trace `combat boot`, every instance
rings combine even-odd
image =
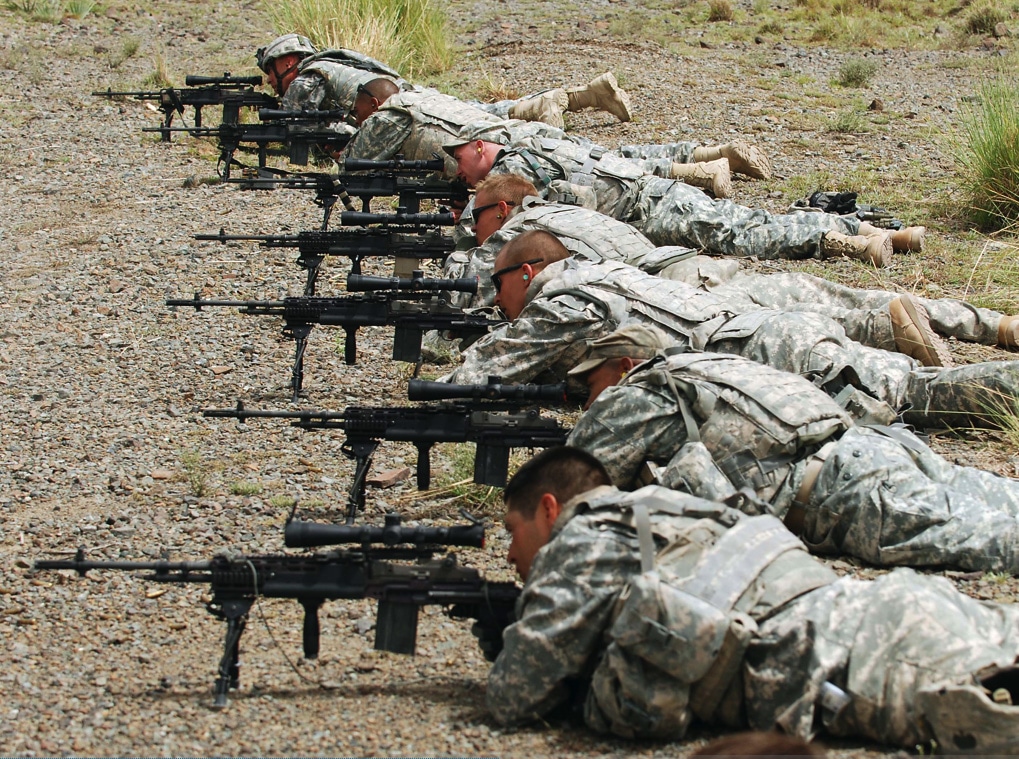
[[[672,163],[669,178],[678,179],[688,184],[708,190],[716,198],[727,198],[731,195],[732,185],[728,160],[723,158],[713,161],[686,164]]]
[[[694,148],[693,161],[698,162],[717,160],[724,157],[729,161],[730,169],[733,173],[742,174],[757,179],[769,179],[772,175],[772,168],[770,159],[761,149],[745,141],[739,140],[718,146]]]
[[[1000,321],[997,332],[997,343],[998,347],[1012,349],[1019,348],[1019,316],[1003,316]]]
[[[820,254],[822,258],[845,257],[851,258],[880,267],[888,266],[892,260],[893,251],[890,233],[885,231],[870,235],[858,235],[850,236],[832,231],[827,231],[820,241]]]
[[[631,118],[631,105],[628,93],[619,87],[615,76],[610,71],[600,75],[583,87],[567,89],[568,103],[566,110],[573,112],[589,107],[609,112],[621,122],[629,122]]]
[[[926,230],[924,226],[915,226],[893,231],[891,233],[892,244],[894,252],[923,252]],[[860,222],[859,234],[864,235],[876,234],[888,232],[887,230],[877,227],[867,222]]]
[[[915,359],[925,366],[948,367],[955,366],[946,344],[933,330],[926,310],[912,295],[904,294],[888,303],[894,340],[898,351]]]
[[[916,706],[925,723],[930,726],[938,745],[939,753],[951,754],[1012,755],[1016,748],[1019,707],[1013,705],[1009,689],[1004,687],[993,689],[991,697],[981,685],[965,684],[923,688],[916,693]]]
[[[552,89],[521,101],[510,108],[508,114],[510,118],[541,122],[562,129],[564,128],[563,113],[567,108],[569,100],[566,90],[562,89]]]

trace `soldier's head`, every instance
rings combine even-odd
[[[583,409],[588,409],[599,395],[606,389],[617,384],[638,364],[654,356],[669,345],[668,338],[658,329],[635,322],[621,327],[608,335],[594,340],[590,343],[584,360],[567,374],[581,380],[588,386],[589,394]]]
[[[399,86],[391,79],[380,77],[358,86],[352,109],[352,114],[355,125],[360,127],[366,119],[376,112],[387,99],[399,91]]]
[[[530,230],[519,235],[502,247],[495,259],[491,279],[496,291],[495,302],[510,319],[516,319],[527,303],[527,290],[536,275],[548,265],[569,257],[571,253],[555,236],[543,230]]]
[[[522,579],[526,581],[535,555],[550,539],[553,527],[565,504],[576,496],[602,485],[612,485],[611,480],[603,465],[590,454],[583,450],[566,446],[561,446],[544,450],[522,465],[506,485],[503,494],[506,511],[504,526],[511,536],[511,542],[507,557]]]
[[[478,184],[474,200],[473,218],[475,238],[479,244],[483,244],[495,231],[502,227],[512,213],[511,209],[519,209],[525,197],[540,195],[534,185],[524,177],[516,174],[500,174],[487,177]]]
[[[268,84],[281,96],[285,95],[287,89],[297,74],[297,70],[301,60],[319,51],[308,38],[298,34],[290,33],[281,36],[256,51],[256,61],[258,66],[267,76]]]

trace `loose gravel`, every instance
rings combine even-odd
[[[0,411],[4,420],[0,457],[0,746],[11,755],[439,755],[682,756],[710,733],[673,745],[622,743],[559,724],[501,731],[483,710],[486,665],[465,624],[424,609],[414,659],[372,650],[372,602],[329,603],[322,612],[322,656],[312,663],[301,659],[298,604],[265,599],[254,612],[242,644],[241,688],[223,713],[208,709],[225,626],[203,611],[204,587],[155,587],[128,573],[32,573],[31,562],[86,547],[91,558],[200,560],[222,551],[275,552],[282,550],[281,527],[294,498],[305,517],[327,520],[339,516],[352,470],[337,435],[301,432],[283,424],[205,420],[197,411],[243,399],[255,406],[286,408],[293,344],[280,339],[278,323],[221,309],[197,313],[166,308],[166,297],[272,298],[301,292],[302,276],[287,252],[194,241],[199,232],[290,232],[317,227],[320,212],[299,192],[249,193],[184,180],[214,175],[213,150],[184,136],[165,146],[139,131],[159,120],[144,104],[93,99],[90,90],[139,85],[160,58],[183,79],[183,73],[250,73],[250,52],[273,34],[251,4],[177,3],[162,0],[50,25],[0,10],[0,163],[4,168],[0,247],[5,274],[0,283]],[[869,91],[901,118],[878,137],[841,137],[823,131],[824,113],[806,111],[782,93],[825,87],[846,55],[794,47],[779,41],[704,50],[691,30],[685,54],[611,41],[596,17],[549,26],[499,7],[456,3],[456,14],[487,19],[464,34],[465,54],[454,75],[468,91],[487,74],[515,83],[521,92],[563,82],[582,82],[611,66],[633,94],[637,120],[623,126],[599,114],[572,115],[570,127],[605,144],[691,139],[715,142],[742,135],[766,146],[784,177],[823,167],[836,176],[861,164],[886,166],[887,181],[918,161],[930,173],[952,170],[936,137],[950,126],[994,51],[930,52],[868,51],[881,65]],[[390,331],[370,328],[359,339],[359,362],[347,367],[328,330],[315,330],[308,349],[305,407],[399,404],[410,369],[389,359]],[[442,498],[418,501],[411,482],[369,493],[368,521],[393,508],[426,521],[455,519],[455,505]],[[1015,452],[992,435],[934,440],[953,459],[1017,475]],[[461,560],[506,580],[505,538],[494,530],[485,550],[462,551]],[[1013,601],[1015,580],[948,573],[964,590],[978,597]],[[792,201],[764,183],[737,183],[738,199],[779,211]],[[413,465],[413,448],[383,443],[375,470]],[[332,262],[319,289],[340,293],[345,267]],[[882,756],[881,751],[848,742],[836,756]],[[859,266],[832,266],[833,276],[860,279]],[[877,572],[838,560],[837,569],[869,577]],[[775,88],[748,74],[773,67]],[[141,43],[138,54],[119,61],[131,39]],[[1008,357],[990,349],[976,349],[972,357]],[[889,275],[907,287],[908,266]],[[434,469],[449,472],[448,457],[437,455]]]

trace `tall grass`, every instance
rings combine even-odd
[[[387,63],[408,78],[443,72],[452,65],[455,52],[444,6],[433,0],[278,0],[264,3],[265,11],[279,33],[297,32],[306,35],[320,48],[351,48]]]
[[[1003,74],[999,78],[985,82],[981,88],[978,102],[965,112],[962,121],[963,138],[960,142],[958,159],[965,171],[971,196],[974,219],[982,228],[989,230],[1015,230],[1019,225],[1019,107],[1019,78],[1014,74]]]

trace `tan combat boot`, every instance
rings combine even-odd
[[[723,157],[729,160],[731,172],[745,175],[757,179],[769,179],[772,175],[772,168],[770,159],[761,149],[745,141],[739,140],[718,146],[710,147],[699,147],[694,150],[693,157],[694,162],[711,161]]]
[[[729,198],[732,188],[731,175],[727,159],[722,158],[714,161],[684,164],[673,163],[670,170],[669,178],[678,179],[688,184],[708,190],[716,198]]]
[[[1003,316],[999,324],[997,334],[997,347],[1013,349],[1019,348],[1019,316]]]
[[[851,258],[880,267],[888,266],[891,261],[893,252],[890,234],[886,231],[877,234],[848,236],[834,231],[827,231],[820,241],[820,253],[822,258],[845,257]]]
[[[915,359],[925,366],[950,367],[955,365],[945,342],[933,331],[926,309],[912,295],[904,294],[891,301],[889,305],[894,340],[898,351]]]
[[[615,76],[610,71],[600,75],[583,87],[566,89],[569,100],[566,110],[573,112],[589,107],[609,112],[621,122],[629,122],[631,118],[631,105],[628,93],[619,87]]]
[[[924,226],[905,227],[905,228],[891,232],[892,245],[895,252],[923,252],[926,230]],[[861,221],[859,234],[865,235],[883,233],[889,231]]]
[[[564,128],[563,113],[567,108],[569,100],[566,90],[562,89],[554,89],[546,91],[517,103],[509,109],[508,114],[510,118],[542,122],[561,129]]]

